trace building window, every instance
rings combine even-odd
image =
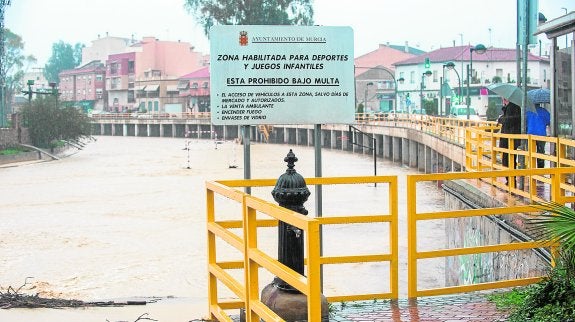
[[[109,88],[114,89],[119,89],[120,87],[120,79],[119,77],[115,77],[111,79],[111,87]]]
[[[410,73],[410,84],[414,84],[415,82],[415,73],[416,72],[412,71]]]
[[[135,71],[135,62],[133,61],[128,61],[128,72],[130,73],[134,73]]]
[[[99,74],[97,75],[96,76],[96,81],[102,81],[103,79],[103,75]]]
[[[119,67],[117,63],[114,63],[110,64],[110,72],[112,75],[117,74],[118,70]]]
[[[209,88],[208,87],[208,82],[203,82],[202,88],[203,87],[205,89]]]
[[[194,84],[193,82],[191,88],[193,89],[197,89],[198,87],[198,83],[194,82]]]
[[[434,70],[433,73],[433,81],[434,83],[438,82],[438,75],[437,70]]]

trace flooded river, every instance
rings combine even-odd
[[[158,303],[135,307],[72,309],[20,309],[0,310],[0,321],[135,321],[142,313],[149,313],[149,317],[162,321],[177,322],[207,317],[207,289],[205,209],[205,181],[220,179],[241,179],[243,175],[243,147],[232,142],[217,145],[209,140],[192,140],[185,151],[187,139],[167,138],[102,137],[77,153],[61,160],[0,168],[0,273],[1,288],[22,286],[26,277],[34,277],[24,289],[26,293],[93,301],[159,297]],[[291,147],[299,159],[295,169],[306,178],[314,176],[314,152],[312,147],[258,144],[251,144],[252,178],[276,178],[287,169],[283,159]],[[324,189],[324,213],[343,214],[376,205],[384,192],[385,187],[363,184],[342,190]],[[367,156],[323,149],[323,176],[373,175],[373,158]],[[378,175],[399,175],[400,187],[400,294],[406,293],[405,175],[415,171],[386,161],[378,160]],[[361,240],[368,250],[386,240],[383,232],[360,226],[347,231],[334,227],[332,237],[326,236],[326,252],[346,244],[346,240]],[[337,269],[328,269],[326,292],[362,290],[365,285],[342,283],[350,274]],[[432,184],[420,194],[421,203],[432,210],[443,206],[443,196]],[[426,228],[430,233],[421,242],[426,245],[444,247],[443,226],[439,223],[430,223]],[[444,275],[439,264],[426,269],[421,278],[428,287],[443,285]],[[364,269],[356,267],[354,276],[379,279],[372,265]],[[309,186],[312,196],[305,206],[314,215],[313,188]],[[238,168],[229,168],[230,163],[238,163]]]

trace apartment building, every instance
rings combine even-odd
[[[70,102],[78,106],[83,106],[87,109],[96,109],[111,112],[129,112],[136,111],[154,113],[184,111],[187,105],[184,97],[180,97],[178,86],[180,76],[203,67],[209,61],[209,57],[195,51],[193,46],[186,42],[176,41],[162,41],[152,37],[146,37],[139,41],[130,39],[107,36],[92,42],[92,46],[83,49],[83,59],[90,57],[95,60],[79,68],[63,71],[60,75],[60,83],[61,100]],[[91,87],[96,85],[101,87]]]
[[[60,101],[68,102],[69,104],[83,108],[86,111],[93,109],[102,110],[107,103],[104,92],[105,88],[105,81],[106,69],[103,63],[99,61],[94,61],[75,69],[62,71],[59,75],[60,82],[59,85]]]
[[[136,108],[135,91],[135,66],[136,62],[135,59],[136,55],[135,52],[126,52],[128,53],[113,54],[108,56],[106,63],[106,88],[108,99],[107,111],[116,112],[127,112],[132,111]]]
[[[180,78],[178,85],[179,94],[184,100],[188,112],[210,112],[210,72],[209,67],[204,67],[185,75]]]
[[[151,113],[184,112],[186,108],[185,98],[180,97],[178,86],[180,76],[200,68],[205,60],[205,56],[195,50],[188,42],[172,41],[161,41],[153,37],[144,37],[142,41],[133,45],[135,56],[135,103],[139,110]]]

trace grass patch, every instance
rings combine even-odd
[[[13,148],[8,148],[0,150],[0,155],[7,156],[11,155],[15,155],[23,152],[27,152],[28,150],[21,148],[15,147],[11,147]]]

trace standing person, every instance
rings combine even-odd
[[[503,109],[502,107],[503,115],[499,118],[498,122],[502,125],[501,129],[501,133],[506,134],[521,134],[521,110],[519,106],[503,98]],[[509,153],[504,152],[502,156],[502,165],[509,168]],[[500,138],[499,147],[509,149],[509,142],[507,138]],[[514,139],[513,142],[513,150],[515,150],[519,147],[520,143],[520,139]],[[516,166],[516,158],[514,163]]]
[[[540,104],[536,104],[536,111],[527,111],[526,113],[527,129],[525,133],[540,136],[547,136],[547,128],[550,124],[550,113],[544,108]],[[536,141],[536,152],[540,154],[544,154],[546,141]],[[537,168],[544,168],[544,159],[537,159]]]

